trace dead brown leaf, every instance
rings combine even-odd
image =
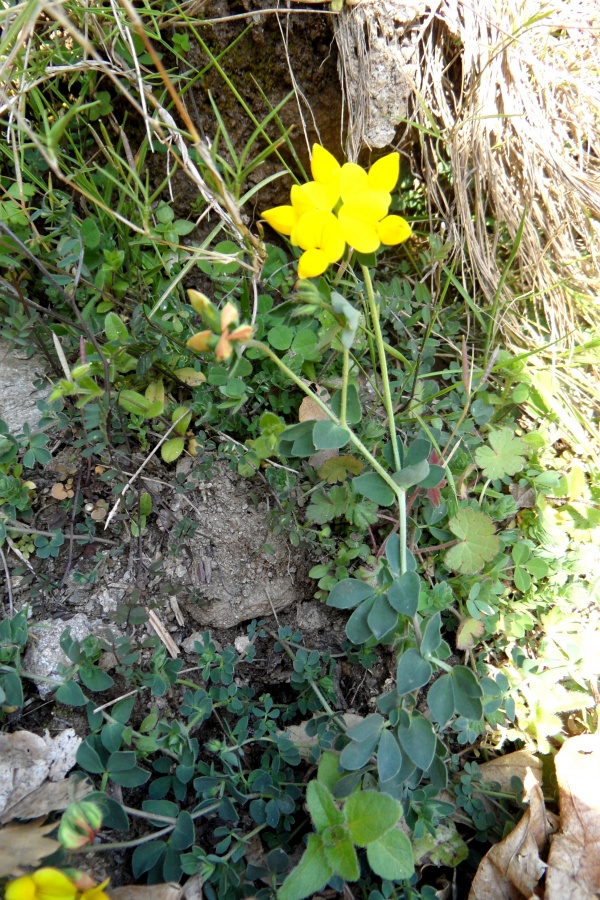
[[[573,737],[567,740],[555,758],[555,766],[559,792],[560,822],[560,832],[552,837],[546,880],[545,900],[592,900],[600,895],[600,736],[587,734]]]
[[[0,821],[3,823],[13,819],[32,819],[47,815],[50,811],[63,811],[71,802],[79,802],[93,790],[93,786],[85,780],[77,777],[72,777],[60,782],[46,782],[19,801],[5,809]]]
[[[106,890],[111,900],[179,900],[182,896],[183,892],[181,886],[177,883],[162,883],[164,884],[146,885],[128,885],[111,889],[110,887]]]
[[[57,827],[55,823],[44,824],[32,823],[17,825],[13,823],[0,828],[0,877],[19,876],[26,868],[38,866],[41,860],[56,852],[60,847],[59,842],[46,836],[51,831]]]
[[[77,749],[81,741],[72,729],[66,729],[54,738],[47,736],[42,737],[24,730],[12,734],[0,733],[0,822],[15,817],[14,809],[25,798],[47,781],[62,782],[68,771],[75,765]],[[46,810],[42,809],[33,815],[43,814]]]
[[[328,418],[327,414],[317,404],[311,397],[305,397],[300,404],[298,415],[299,422],[314,420],[324,420]]]
[[[539,785],[542,786],[542,762],[535,754],[530,751],[523,749],[505,755],[479,765],[479,771],[484,782],[498,782],[502,791],[512,791],[511,780],[516,775],[524,785],[527,770],[530,770]]]
[[[535,889],[546,867],[540,856],[546,846],[549,830],[541,787],[529,769],[524,781],[525,788],[529,796],[529,807],[513,831],[502,841],[491,848],[481,862],[472,884],[468,900],[521,900],[534,896]]]

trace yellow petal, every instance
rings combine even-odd
[[[381,243],[374,225],[363,220],[349,218],[340,214],[339,221],[342,233],[347,243],[361,253],[371,253],[378,249]]]
[[[311,159],[311,170],[313,177],[317,182],[326,183],[337,180],[339,181],[341,166],[331,153],[318,144],[314,144]]]
[[[74,900],[78,892],[76,887],[66,874],[57,869],[46,867],[36,871],[31,876],[36,888],[36,900]]]
[[[340,177],[340,191],[342,199],[345,202],[354,194],[363,192],[369,189],[369,181],[366,171],[359,165],[352,163],[345,163],[342,167]]]
[[[301,216],[297,225],[294,231],[294,239],[297,246],[301,247],[302,251],[320,247],[321,243],[324,223],[328,214],[321,210],[313,210]]]
[[[298,272],[299,278],[304,279],[319,276],[327,269],[329,262],[324,252],[319,249],[310,249],[301,255],[298,265]]]
[[[187,342],[187,346],[198,352],[205,352],[211,348],[213,334],[210,330],[206,330],[193,335]]]
[[[108,877],[106,880],[99,884],[87,889],[83,890],[80,900],[109,900],[108,895],[104,893],[104,889],[108,884],[110,880]]]
[[[297,213],[293,206],[279,206],[265,211],[261,213],[261,217],[275,230],[284,235],[290,235],[293,228],[297,220]]]
[[[387,215],[391,201],[391,194],[381,191],[373,191],[369,190],[353,195],[340,209],[339,214],[349,218],[363,220],[374,225]]]
[[[23,876],[10,882],[5,886],[4,893],[5,900],[35,900],[36,888],[35,884],[31,876]]]
[[[333,204],[330,201],[330,192],[327,185],[315,181],[311,181],[301,186],[304,195],[308,197],[316,208],[322,210],[330,211],[338,198],[336,197]]]
[[[401,217],[396,215],[390,215],[383,219],[377,226],[377,231],[381,242],[387,245],[396,245],[408,239],[412,233],[409,223]]]
[[[373,164],[370,169],[368,174],[369,186],[372,190],[378,190],[387,192],[391,192],[396,186],[399,176],[400,158],[399,153],[395,152],[385,156]]]
[[[321,242],[321,247],[327,258],[330,264],[336,262],[342,257],[346,245],[339,221],[335,215],[329,214],[324,221]]]
[[[232,303],[227,302],[221,311],[220,323],[221,325],[221,331],[224,332],[232,325],[237,323],[239,319],[238,311]]]

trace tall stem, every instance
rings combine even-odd
[[[386,349],[383,338],[379,317],[379,311],[375,298],[370,272],[368,266],[361,266],[366,290],[372,328],[375,339],[378,354],[384,404],[386,411],[394,461],[394,469],[400,472],[401,466],[393,405],[388,373]],[[406,491],[397,488],[399,528],[401,574],[406,571],[407,519],[406,512]]]
[[[347,398],[349,369],[349,350],[344,347],[343,350],[343,367],[342,376],[341,397],[340,414],[339,418],[340,426],[347,427]]]

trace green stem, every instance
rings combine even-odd
[[[267,346],[259,341],[251,340],[246,343],[246,347],[252,347],[259,350],[269,357],[280,369],[286,376],[298,386],[300,390],[313,400],[316,404],[328,417],[335,425],[340,425],[340,420],[324,402]],[[349,434],[350,440],[361,454],[392,490],[397,498],[399,506],[405,504],[405,492],[394,482],[389,473],[385,470],[351,429],[346,426]],[[405,570],[405,548],[403,558],[403,573]],[[405,523],[404,538],[406,544],[406,525]]]
[[[379,317],[379,312],[375,298],[370,272],[368,266],[361,266],[369,307],[371,323],[376,343],[380,369],[384,404],[388,420],[388,427],[391,439],[395,470],[400,471],[401,467],[392,396],[390,387],[387,363],[386,346],[384,342]],[[400,563],[401,575],[406,572],[407,523],[406,506],[406,491],[396,488],[395,493],[397,497],[398,507],[400,554]]]
[[[367,295],[372,329],[374,334],[379,360],[379,367],[381,376],[384,405],[388,420],[388,427],[392,444],[395,470],[399,471],[401,467],[396,430],[394,413],[388,374],[386,353],[379,318],[379,312],[375,298],[370,272],[368,266],[361,266]]]
[[[347,427],[347,398],[349,369],[349,350],[344,347],[343,350],[343,365],[342,378],[341,397],[340,416],[339,418],[341,427]]]

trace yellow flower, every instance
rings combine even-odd
[[[104,889],[108,883],[108,879],[100,885],[94,885],[89,878],[83,883],[92,884],[87,889],[81,890],[77,884],[64,872],[49,866],[38,870],[30,875],[26,875],[9,882],[4,889],[5,900],[109,900],[108,896],[104,893]]]
[[[400,243],[412,235],[410,226],[401,216],[387,215],[391,201],[391,192],[395,186],[399,175],[399,153],[391,153],[374,163],[368,173],[362,167],[352,163],[347,163],[342,166],[340,178],[342,205],[337,213],[342,234],[347,243],[362,253],[372,253],[382,244],[393,245]]]
[[[291,205],[275,207],[262,213],[262,217],[278,232],[290,238],[291,243],[304,251],[299,261],[298,272],[300,279],[321,275],[329,265],[341,259],[347,243],[363,254],[374,252],[382,243],[392,245],[400,243],[411,236],[410,225],[399,216],[388,215],[393,190],[399,177],[399,153],[391,153],[376,162],[368,171],[354,163],[339,164],[332,154],[315,143],[311,160],[311,170],[314,180],[302,185],[293,185],[290,196]],[[342,203],[336,216],[334,212],[341,198]]]

